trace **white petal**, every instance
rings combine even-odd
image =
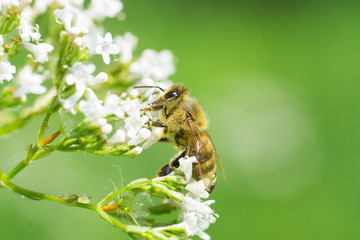
[[[105,64],[109,64],[110,62],[110,55],[108,53],[104,53],[104,51],[102,54],[103,60]]]

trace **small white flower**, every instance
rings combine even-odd
[[[130,97],[135,98],[139,96],[139,91],[135,89],[131,89],[128,94],[129,94]]]
[[[87,35],[88,31],[89,27],[91,27],[93,23],[89,23],[89,17],[86,16],[86,14],[78,9],[69,4],[65,4],[65,8],[61,9],[56,9],[53,14],[54,14],[56,22],[60,24],[64,24],[65,30],[72,34],[77,35],[82,33]]]
[[[72,23],[75,23],[79,14],[80,14],[80,11],[77,9],[66,3],[65,8],[61,9],[56,9],[53,14],[54,14],[56,22],[60,24],[64,24],[65,29],[69,32],[70,32],[72,27]]]
[[[95,77],[91,74],[95,71],[96,68],[94,64],[90,64],[86,65],[80,62],[77,62],[69,69],[71,73],[68,74],[65,78],[65,82],[69,85],[74,85],[74,83],[77,90],[81,90],[85,88],[87,84],[91,85],[95,85],[94,84]]]
[[[157,142],[162,138],[164,134],[163,133],[163,129],[161,128],[152,128],[151,132],[151,136],[148,139],[142,146],[143,149],[147,149],[148,148]]]
[[[153,80],[150,78],[146,77],[142,79],[140,83],[140,86],[154,86],[155,84],[154,80]],[[154,90],[153,88],[152,90]]]
[[[104,72],[100,72],[95,78],[95,83],[97,84],[104,83],[108,81],[108,74],[107,74]]]
[[[82,37],[84,41],[84,45],[88,48],[90,53],[92,54],[96,54],[97,39],[100,34],[100,36],[104,35],[104,31],[103,27],[94,25],[88,28],[91,30],[86,35]],[[92,20],[91,23],[93,24]]]
[[[191,197],[196,200],[200,201],[200,198],[207,198],[209,197],[209,193],[206,190],[206,186],[204,185],[203,180],[196,181],[193,179],[191,179],[188,183],[185,189],[189,191],[190,192],[186,195]]]
[[[100,128],[104,134],[109,134],[112,130],[113,128],[111,124],[108,124],[106,119],[104,118],[105,114],[104,108],[94,92],[89,88],[87,88],[87,100],[81,100],[78,107],[81,112],[85,115],[86,119],[91,120]]]
[[[188,236],[198,235],[201,239],[210,239],[210,236],[203,231],[208,228],[210,224],[215,222],[218,215],[214,213],[214,212],[209,206],[216,201],[210,200],[203,202],[197,201],[191,198],[186,196],[181,204],[181,214],[183,215],[184,223],[185,230]]]
[[[41,36],[41,35],[38,28],[36,28],[29,24],[25,17],[24,17],[22,13],[20,16],[20,24],[18,28],[18,31],[22,41],[24,42],[28,42],[32,40],[37,42],[40,40]]]
[[[100,118],[102,119],[98,119],[97,122],[99,125],[99,126],[104,134],[108,134],[111,133],[111,132],[113,128],[111,124],[108,124],[106,119],[104,118]]]
[[[136,147],[128,152],[127,151],[126,155],[131,155],[129,156],[136,155],[140,155],[142,153],[143,149],[140,147],[138,146]]]
[[[197,235],[202,239],[206,240],[210,240],[211,239],[209,235],[204,232],[204,230],[208,228],[209,224],[208,222],[204,221],[198,217],[196,213],[192,212],[193,213],[189,213],[184,216],[184,227],[186,232],[188,236],[192,236]]]
[[[108,76],[106,73],[102,72],[100,73],[95,77],[92,75],[96,68],[94,64],[90,64],[86,65],[80,62],[76,62],[70,69],[71,73],[66,76],[65,80],[68,85],[72,85],[75,84],[76,89],[79,90],[83,90],[87,85],[91,85],[92,86],[97,84],[102,83],[107,81]]]
[[[34,3],[33,8],[32,6],[34,14],[36,15],[44,13],[47,9],[49,5],[50,5],[55,1],[53,0],[35,0]]]
[[[108,139],[108,144],[111,145],[112,145],[125,142],[126,136],[126,134],[124,130],[120,129],[116,130],[114,134]]]
[[[113,42],[112,36],[110,32],[107,33],[103,39],[99,34],[97,38],[96,46],[95,50],[96,54],[101,54],[103,58],[103,60],[105,64],[109,64],[110,62],[110,54],[118,54],[120,50],[119,51],[119,47],[115,44]]]
[[[132,33],[128,32],[127,32],[123,35],[125,36],[116,36],[114,40],[115,44],[119,47],[121,56],[120,61],[126,64],[127,63],[131,62],[133,55],[133,50],[136,48],[138,40]]]
[[[146,140],[151,136],[151,132],[150,130],[146,128],[142,128],[137,135],[137,136],[132,139],[128,142],[128,145],[136,145]]]
[[[44,93],[47,91],[46,87],[45,87],[41,85],[45,79],[44,75],[37,74],[32,72],[32,67],[27,65],[20,71],[18,76],[18,80],[20,84],[20,87],[15,90],[14,95],[16,97],[22,97],[25,102],[26,100],[26,94],[33,93],[33,94],[37,94],[39,95]]]
[[[4,80],[9,81],[11,81],[13,79],[13,75],[16,71],[16,67],[10,64],[10,62],[6,61],[0,61],[0,84],[2,84]]]
[[[149,121],[149,117],[146,115],[141,116],[141,111],[139,110],[143,107],[140,103],[138,98],[134,99],[132,99],[128,98],[120,102],[121,110],[129,116],[125,118],[125,128],[127,131],[127,136],[131,138],[131,139],[135,138],[139,131],[143,128],[145,123]]]
[[[75,7],[79,8],[83,6],[84,0],[52,0],[55,2],[60,6],[67,6],[65,5],[69,4]]]
[[[172,53],[168,50],[164,50],[158,53],[150,49],[148,49],[143,52],[141,56],[137,61],[132,63],[129,68],[130,72],[139,75],[143,78],[150,77],[154,80],[166,79],[175,72],[175,67],[173,61],[173,57]]]
[[[127,135],[131,138],[135,138],[137,134],[142,128],[147,121],[148,123],[149,117],[145,115],[144,116],[140,116],[140,115],[138,116],[132,116],[125,119],[125,127],[127,130]]]
[[[108,77],[106,73],[101,72],[95,77],[92,75],[95,70],[95,65],[92,64],[86,65],[80,62],[76,62],[70,69],[70,73],[65,77],[65,82],[69,85],[75,85],[76,92],[73,95],[66,99],[60,99],[61,103],[65,109],[70,111],[72,114],[76,114],[75,108],[76,104],[84,94],[86,89],[88,85],[92,86],[101,83],[106,82]]]
[[[69,97],[65,99],[63,99],[59,97],[59,100],[63,107],[65,109],[69,111],[74,115],[76,114],[76,112],[75,107],[77,103],[83,95],[85,92],[86,88],[82,88],[84,89],[77,90],[74,94]]]
[[[197,162],[197,160],[195,156],[193,156],[185,159],[183,158],[179,159],[179,163],[180,165],[179,169],[184,172],[185,178],[186,178],[186,182],[189,182],[192,176],[192,174],[193,162]]]
[[[3,37],[4,36],[0,35],[0,45],[3,45],[4,43]]]
[[[87,100],[81,100],[79,103],[79,110],[84,114],[87,119],[99,119],[105,116],[104,113],[104,109],[101,103],[98,99],[95,93],[89,88],[87,88]]]
[[[19,0],[1,0],[0,3],[0,10],[3,14],[6,13],[7,9],[13,7],[11,6],[18,7],[19,7]]]
[[[34,62],[44,63],[48,61],[48,53],[52,51],[55,48],[49,44],[45,43],[41,43],[36,45],[31,43],[24,43],[24,47],[29,51],[32,52],[35,58]]]
[[[118,13],[122,11],[123,7],[123,3],[121,1],[117,0],[92,0],[89,7],[88,14],[95,20],[102,20],[106,17],[115,17]]]
[[[105,115],[115,114],[115,113],[119,107],[120,97],[115,94],[109,94],[111,95],[107,95],[107,96],[104,103],[104,107]]]
[[[85,41],[83,37],[76,37],[73,42],[73,44],[81,48],[84,47],[85,47]]]

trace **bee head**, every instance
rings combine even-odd
[[[161,105],[165,106],[167,110],[167,114],[168,114],[174,110],[182,99],[187,96],[188,92],[184,85],[180,84],[177,84],[170,87],[170,88],[165,91],[161,88],[157,86],[136,86],[133,88],[157,88],[165,92],[156,101],[152,103],[153,107],[155,105]]]
[[[178,84],[176,85],[174,85],[167,90],[164,94],[163,96],[163,100],[167,101],[171,101],[179,99],[183,97],[187,94],[187,89],[183,86],[185,85]]]

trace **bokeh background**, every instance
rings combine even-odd
[[[201,102],[211,122],[209,130],[225,168],[227,180],[219,179],[217,187],[211,197],[217,201],[213,207],[220,217],[207,232],[215,239],[286,240],[307,239],[360,239],[360,160],[360,130],[358,126],[360,113],[359,83],[360,59],[360,24],[359,4],[351,1],[268,1],[264,0],[214,1],[124,0],[126,21],[106,21],[107,28],[115,34],[130,31],[140,38],[137,54],[148,47],[156,50],[169,49],[177,56],[177,73],[170,78],[175,82],[183,83],[191,89],[191,94]],[[102,157],[81,153],[54,153],[49,157],[33,164],[15,178],[15,183],[35,190],[61,195],[67,193],[87,194],[97,200],[113,189],[112,181],[118,187],[140,177],[149,177],[176,152],[170,144],[158,143],[138,158]],[[112,227],[93,213],[85,210],[67,207],[55,203],[34,201],[22,198],[4,189],[0,189],[0,239],[128,239],[121,231]],[[35,141],[35,134],[42,118],[37,118],[10,137],[0,139],[0,165],[6,172],[24,157],[24,146]]]

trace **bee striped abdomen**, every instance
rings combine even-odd
[[[194,163],[193,166],[193,177],[196,181],[203,180],[205,185],[208,192],[211,192],[214,188],[216,184],[216,170],[215,155],[213,151],[209,142],[208,142],[204,144],[205,145],[201,149],[198,154],[198,158],[199,163]]]

